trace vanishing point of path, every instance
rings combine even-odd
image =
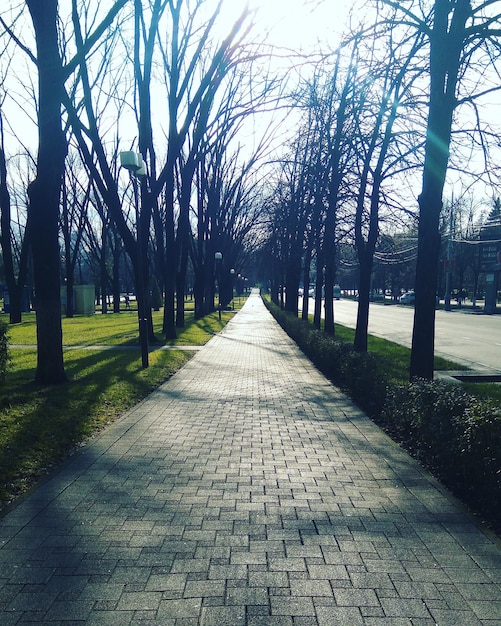
[[[406,453],[395,445],[315,369],[273,320],[256,293],[252,295],[237,316],[171,379],[73,457],[68,464],[0,520],[0,624],[98,625],[227,626],[472,626],[501,624],[501,550],[499,542],[481,530]]]

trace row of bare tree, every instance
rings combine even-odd
[[[354,347],[366,352],[371,284],[376,247],[383,231],[394,232],[413,213],[418,219],[417,263],[415,285],[416,299],[410,377],[433,378],[435,310],[438,284],[441,234],[440,219],[448,170],[455,169],[468,184],[483,177],[495,194],[499,183],[499,165],[492,157],[499,145],[499,130],[490,126],[483,107],[494,93],[499,93],[501,1],[444,0],[398,2],[383,0],[371,4],[376,12],[356,23],[335,55],[321,61],[320,69],[306,82],[295,103],[304,110],[298,132],[281,163],[276,181],[266,250],[275,300],[281,285],[285,289],[285,308],[297,313],[299,283],[309,286],[312,258],[316,268],[316,291],[315,324],[320,325],[320,301],[325,292],[325,332],[334,334],[334,288],[337,264],[336,251],[343,242],[352,241],[357,253],[359,302]],[[422,175],[417,212],[413,208],[412,188],[416,188],[416,173]],[[471,157],[480,148],[480,167]]]
[[[291,107],[304,115],[274,185],[270,168],[257,167],[268,148],[266,130],[258,138],[247,121],[264,112],[282,107],[281,92],[287,77],[272,65],[265,45],[251,38],[252,16],[247,8],[235,12],[235,4],[219,0],[114,0],[110,8],[92,0],[73,0],[66,14],[56,0],[27,0],[9,4],[0,14],[3,31],[0,53],[0,186],[2,255],[12,304],[12,322],[20,312],[20,296],[31,255],[36,299],[38,356],[36,379],[44,384],[65,381],[61,331],[60,268],[63,257],[71,311],[71,294],[80,245],[91,242],[102,271],[103,296],[109,281],[117,311],[120,260],[126,257],[131,265],[138,298],[138,312],[152,338],[150,277],[164,295],[163,333],[172,338],[183,324],[187,269],[193,270],[196,316],[202,316],[213,304],[215,251],[223,253],[223,265],[219,270],[223,293],[228,293],[230,269],[238,271],[243,252],[263,236],[263,219],[269,225],[266,252],[275,285],[285,284],[288,309],[297,310],[297,289],[302,278],[306,286],[313,257],[317,267],[317,292],[325,291],[325,330],[334,334],[334,290],[339,242],[351,237],[358,253],[360,298],[355,347],[366,351],[371,275],[383,217],[393,228],[405,214],[414,214],[411,197],[416,170],[420,172],[416,300],[411,376],[433,377],[434,322],[440,239],[439,225],[444,187],[453,147],[460,159],[479,146],[491,184],[496,172],[490,157],[490,145],[498,145],[498,132],[483,121],[482,106],[498,89],[500,0],[366,0],[362,19],[354,15],[350,32],[336,52],[326,55],[297,92]],[[38,144],[27,171],[21,175],[20,157],[8,151],[9,138],[16,134],[16,122],[10,117],[13,105],[21,110],[35,103]],[[119,168],[120,154],[127,150],[139,155],[142,166],[128,174]],[[21,236],[14,214],[24,192],[28,212]],[[459,115],[465,108],[473,114],[469,118]],[[231,25],[223,18],[233,10]]]
[[[227,29],[223,28],[225,4],[222,0],[115,0],[110,9],[93,0],[72,0],[70,13],[65,14],[56,0],[27,0],[3,10],[2,109],[12,111],[12,78],[26,70],[20,98],[36,102],[37,154],[32,156],[31,182],[27,186],[27,215],[22,238],[14,236],[12,190],[23,185],[21,179],[11,180],[15,160],[8,154],[6,124],[2,124],[0,160],[1,243],[6,279],[11,299],[11,322],[20,320],[21,295],[31,249],[36,306],[38,357],[36,380],[47,385],[65,380],[62,344],[60,266],[63,257],[70,315],[72,308],[71,296],[78,254],[84,240],[97,254],[102,271],[101,288],[105,311],[108,267],[112,267],[111,289],[117,311],[120,295],[119,268],[124,254],[132,265],[140,320],[147,320],[149,338],[154,340],[150,299],[151,277],[164,296],[163,333],[171,339],[184,323],[184,301],[188,268],[194,272],[195,315],[202,316],[214,305],[214,252],[223,252],[223,265],[219,269],[222,292],[227,295],[231,269],[238,271],[254,234],[252,229],[260,218],[260,194],[255,166],[266,145],[254,137],[250,148],[236,139],[249,118],[271,102],[279,81],[271,79],[258,44],[249,40],[253,17],[247,8],[240,9]],[[120,153],[131,150],[139,155],[144,168],[129,175],[119,167]],[[3,110],[0,117],[15,134],[15,123]],[[37,75],[38,84],[27,83],[30,75]]]

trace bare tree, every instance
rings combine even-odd
[[[5,279],[9,296],[9,320],[11,324],[22,322],[22,303],[24,286],[28,271],[29,255],[29,239],[27,222],[24,227],[24,232],[19,233],[20,240],[16,241],[12,225],[12,215],[11,196],[8,183],[8,171],[5,148],[3,116],[0,110],[0,241],[4,267]],[[18,248],[18,254],[15,253]]]
[[[244,9],[226,37],[220,43],[214,39],[215,25],[222,8],[221,0],[207,19],[202,19],[204,0],[196,0],[192,6],[185,0],[169,2],[170,40],[162,48],[168,97],[167,124],[167,154],[165,163],[153,187],[157,195],[164,188],[165,214],[163,221],[165,228],[165,248],[164,277],[165,297],[163,331],[168,338],[176,335],[175,296],[176,285],[180,294],[184,294],[184,278],[190,243],[189,217],[191,190],[196,168],[196,154],[203,136],[215,98],[223,81],[242,53],[241,45],[246,33],[244,25],[249,15],[248,8]],[[180,172],[180,188],[176,187],[176,171]]]
[[[360,107],[355,111],[357,131],[355,138],[360,169],[355,215],[355,241],[359,262],[359,299],[354,344],[356,351],[367,351],[370,291],[375,251],[380,231],[380,205],[385,181],[396,172],[400,173],[409,166],[409,155],[416,155],[416,146],[409,146],[408,133],[394,131],[398,115],[411,116],[415,98],[409,96],[414,82],[421,74],[418,68],[413,68],[414,59],[422,45],[421,35],[407,37],[405,31],[400,39],[396,39],[395,27],[385,31],[385,55],[380,59],[382,38],[377,34],[358,59],[358,66],[365,64],[365,76],[359,87]]]
[[[32,52],[11,27],[6,27],[10,36],[36,66],[38,78],[37,94],[38,148],[35,177],[28,187],[29,204],[28,209],[28,225],[38,236],[30,238],[33,258],[37,324],[37,358],[36,381],[45,384],[61,383],[66,380],[63,360],[60,287],[59,214],[60,199],[67,145],[62,118],[62,105],[66,100],[65,83],[75,64],[74,60],[64,67],[60,47],[58,0],[25,0],[33,25],[37,53]],[[119,0],[87,41],[80,53],[87,54],[95,46],[110,20],[114,19],[116,12],[127,0]]]
[[[406,5],[390,0],[382,0],[382,3],[396,10],[406,24],[411,24],[426,36],[429,44],[429,95],[425,153],[421,192],[418,199],[419,209],[418,254],[416,273],[416,299],[410,371],[410,377],[433,378],[435,314],[436,294],[440,248],[439,224],[443,193],[448,168],[455,111],[460,103],[472,103],[478,98],[499,88],[499,82],[491,79],[486,83],[486,67],[495,68],[499,60],[499,47],[496,39],[501,33],[498,27],[501,3],[497,0],[488,0],[476,2],[469,0],[435,0],[429,3],[415,2]],[[423,8],[431,8],[431,12],[417,13]],[[481,82],[474,79],[475,74],[484,78]]]
[[[82,177],[82,168],[74,155],[68,161],[62,187],[60,227],[63,240],[64,252],[63,256],[65,275],[66,307],[66,317],[72,318],[74,314],[74,304],[73,297],[75,281],[75,269],[88,217],[88,209],[92,187],[86,177]]]
[[[36,177],[29,185],[29,225],[38,236],[30,238],[33,255],[37,326],[37,360],[36,381],[45,384],[61,383],[66,380],[63,360],[60,291],[60,262],[58,237],[60,193],[67,147],[62,126],[61,109],[63,98],[64,75],[58,44],[57,17],[58,0],[26,0],[34,26],[36,41],[36,63],[38,71],[38,121],[39,139]]]
[[[113,113],[119,121],[134,82],[128,73],[126,65],[116,72],[113,62],[116,47],[124,34],[119,26],[106,33],[101,64],[96,67],[89,64],[86,51],[95,34],[83,31],[77,6],[74,0],[72,17],[77,51],[76,57],[79,69],[76,82],[72,89],[73,97],[67,96],[65,102],[71,126],[81,154],[97,193],[109,212],[101,211],[105,230],[110,216],[114,223],[133,266],[138,304],[143,367],[148,366],[147,339],[154,339],[149,302],[147,248],[151,215],[151,198],[149,180],[145,177],[139,184],[135,175],[131,176],[132,204],[137,209],[132,220],[128,220],[119,189],[118,164],[120,149],[120,122],[116,126],[115,136],[110,151],[104,136],[107,130],[102,121],[114,107]],[[151,164],[153,160],[149,152],[148,129],[150,74],[152,60],[150,48],[155,37],[156,30],[153,26],[145,50],[144,78],[139,72],[136,76],[140,103],[137,112],[141,148]],[[129,65],[132,71],[136,65],[143,67],[138,58],[141,47],[141,3],[135,3],[133,62]],[[111,25],[113,19],[126,0],[119,0],[97,29],[102,33]],[[103,86],[103,81],[108,88],[102,104]],[[86,124],[79,110],[81,105],[86,118]],[[139,210],[139,185],[141,190],[141,210]],[[77,97],[81,92],[82,102],[78,102]],[[69,62],[67,68],[72,69],[74,64]],[[108,239],[105,231],[103,242]],[[160,3],[154,4],[157,11]],[[103,278],[101,284],[107,285]],[[101,254],[102,264],[105,258]]]
[[[255,174],[264,146],[262,141],[247,158],[241,157],[242,147],[231,148],[243,119],[235,116],[224,97],[222,102],[224,109],[207,131],[200,154],[197,178],[197,199],[194,212],[197,226],[196,232],[192,234],[191,259],[194,275],[195,315],[200,317],[214,308],[215,253],[220,251],[223,256],[218,268],[220,287],[220,306],[224,307],[231,301],[231,276],[237,276],[242,267],[242,257],[248,248],[249,236],[261,216],[259,177]]]

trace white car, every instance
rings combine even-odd
[[[415,302],[415,293],[412,291],[404,293],[401,297],[400,295],[399,302],[402,304],[414,304]]]

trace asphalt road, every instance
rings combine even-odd
[[[501,315],[486,315],[466,309],[447,312],[437,309],[436,317],[435,351],[437,355],[453,360],[475,369],[490,369],[501,370]],[[409,347],[411,346],[414,311],[413,306],[393,305],[389,306],[381,303],[371,303],[369,315],[369,333]],[[335,302],[335,322],[354,328],[356,324],[357,302],[342,299]],[[313,307],[312,299],[309,307]]]

